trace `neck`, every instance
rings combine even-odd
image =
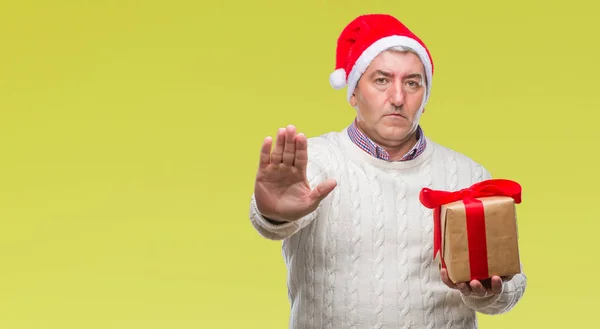
[[[415,146],[419,137],[418,134],[418,128],[413,131],[407,135],[404,139],[400,140],[388,140],[381,138],[378,136],[373,136],[365,131],[358,120],[354,120],[358,129],[370,139],[385,150],[388,154],[391,161],[395,161],[399,160],[408,152]]]
[[[410,161],[388,161],[377,158],[366,152],[352,140],[346,129],[342,130],[342,138],[343,144],[348,155],[360,162],[364,162],[374,166],[386,169],[398,170],[402,170],[418,166],[427,161],[433,152],[435,147],[433,143],[429,141],[422,154],[418,157]],[[424,135],[419,138],[426,138]]]
[[[393,143],[389,143],[376,141],[382,148],[384,148],[389,155],[391,161],[396,161],[400,159],[411,149],[412,149],[417,142],[417,130],[407,136],[405,139],[399,142],[395,141]]]

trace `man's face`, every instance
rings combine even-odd
[[[359,80],[358,84],[350,101],[352,106],[357,109],[357,120],[359,128],[379,145],[392,147],[398,146],[412,138],[418,126],[421,113],[418,113],[422,103],[425,91],[426,93],[424,68],[418,56],[411,52],[385,51],[376,57]]]

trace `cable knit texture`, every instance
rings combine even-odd
[[[291,306],[289,326],[293,329],[400,328],[458,328],[462,329],[477,328],[476,313],[501,314],[513,308],[522,297],[526,286],[525,274],[518,274],[504,284],[502,294],[484,297],[463,296],[458,291],[447,288],[440,280],[438,262],[433,259],[433,224],[432,211],[420,205],[418,195],[423,186],[435,189],[455,190],[467,187],[479,181],[491,178],[489,172],[479,164],[466,156],[442,146],[428,139],[425,151],[416,159],[400,162],[390,162],[372,157],[352,143],[345,129],[340,132],[333,132],[309,139],[309,162],[307,174],[311,188],[327,178],[335,178],[339,185],[328,195],[314,212],[294,222],[277,225],[269,222],[259,213],[253,195],[250,206],[250,221],[259,234],[267,239],[282,240],[283,257],[288,270],[288,290]]]

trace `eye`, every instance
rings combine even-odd
[[[385,78],[377,78],[376,80],[375,78],[375,83],[379,84],[383,84],[387,82],[387,79]]]
[[[406,82],[409,87],[414,88],[420,87],[420,83],[416,81],[412,80],[410,80]]]

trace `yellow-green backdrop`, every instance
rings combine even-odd
[[[334,68],[335,41],[343,26],[360,13],[385,12],[398,16],[428,44],[436,65],[432,98],[422,122],[426,135],[483,163],[495,176],[518,180],[524,186],[523,204],[518,207],[521,251],[529,283],[525,297],[512,312],[498,317],[480,316],[481,328],[597,328],[598,282],[598,175],[597,148],[599,48],[596,42],[598,6],[589,1],[414,1],[169,1],[95,0],[9,1],[0,3],[0,329],[85,328],[286,328],[289,311],[280,243],[259,238],[246,217],[262,138],[291,123],[310,137],[347,126],[354,116],[341,91],[331,89],[327,77]]]

